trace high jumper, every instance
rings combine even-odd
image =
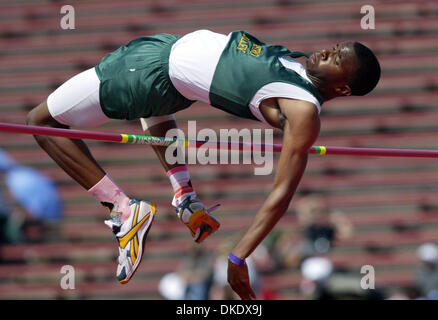
[[[250,284],[245,258],[250,255],[286,212],[307,165],[308,152],[320,133],[320,113],[323,103],[340,96],[365,95],[374,89],[380,79],[380,65],[372,51],[360,42],[345,42],[307,55],[298,51],[293,52],[283,46],[267,44],[245,31],[235,31],[225,35],[206,30],[199,30],[182,36],[163,34],[137,38],[104,57],[98,65],[71,78],[50,94],[46,100],[29,112],[27,119],[28,125],[68,129],[73,126],[80,128],[97,126],[113,119],[140,119],[146,135],[164,137],[169,130],[177,128],[174,113],[189,107],[196,101],[201,101],[239,117],[256,120],[283,131],[282,147],[272,189],[246,232],[229,255],[228,281],[233,290],[243,299],[256,299]],[[61,168],[108,209],[111,218],[106,222],[118,239],[119,253],[116,276],[121,283],[128,283],[141,262],[145,244],[156,210],[152,202],[129,198],[106,173],[94,158],[83,140],[61,137],[35,135],[36,141]],[[166,146],[152,146],[169,178],[175,194],[172,203],[175,207],[179,218],[189,229],[195,241],[199,244],[219,228],[219,223],[208,211],[198,198],[191,182],[187,167],[183,164],[169,164],[165,157]],[[308,57],[304,67],[295,59],[302,56]]]

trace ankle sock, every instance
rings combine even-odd
[[[122,223],[127,220],[130,215],[131,211],[129,205],[129,198],[125,194],[115,183],[108,175],[105,175],[97,184],[87,191],[100,201],[102,205],[108,208],[110,212],[116,213],[120,213],[120,220]]]
[[[186,166],[178,166],[168,171],[167,174],[169,178],[173,188],[174,192],[174,196],[172,202],[172,206],[176,207],[184,201],[187,197],[196,197],[196,194],[192,187],[191,181],[190,180],[190,176]]]

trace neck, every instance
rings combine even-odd
[[[336,97],[336,95],[331,92],[330,92],[327,90],[325,85],[323,85],[323,80],[315,76],[309,74],[306,69],[306,74],[311,81],[312,83],[318,90],[321,94],[324,100],[324,102],[328,101]]]

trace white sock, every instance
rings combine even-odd
[[[196,197],[196,194],[191,185],[189,173],[186,166],[179,166],[172,169],[167,172],[169,178],[173,188],[174,192],[174,197],[172,201],[172,206],[177,207],[181,203],[188,197]],[[182,217],[183,222],[188,222],[188,217]]]

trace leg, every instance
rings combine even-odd
[[[119,212],[121,222],[124,222],[129,216],[131,212],[129,205],[129,199],[111,179],[93,157],[90,151],[86,145],[82,140],[59,137],[41,136],[34,136],[37,142],[41,147],[66,173],[94,196],[111,212]],[[69,128],[69,126],[58,122],[50,113],[47,102],[44,102],[29,112],[27,119],[27,125],[58,127],[59,128]]]
[[[165,116],[163,117],[158,117],[146,119],[141,119],[142,126],[144,131],[146,135],[153,136],[164,137],[169,130],[177,128],[176,122],[173,116]],[[168,163],[165,158],[166,147],[153,145],[152,147],[166,172],[170,170],[184,165],[176,163],[172,165]],[[162,122],[157,118],[161,118]],[[151,119],[156,119],[152,122]]]
[[[82,140],[59,137],[39,136],[34,136],[37,142],[58,165],[71,177],[83,187],[88,190],[99,182],[106,174],[105,172],[96,161],[91,154],[87,146]],[[70,128],[58,122],[51,116],[47,106],[47,102],[44,102],[29,112],[26,121],[28,125],[43,126],[47,126],[61,128]]]
[[[158,146],[152,146],[158,157],[170,180],[175,194],[173,199],[172,204],[176,209],[178,217],[189,228],[194,239],[198,243],[200,243],[219,228],[219,224],[207,211],[202,202],[198,200],[195,192],[192,186],[188,170],[185,164],[176,164],[170,165],[165,158],[166,147]],[[177,128],[176,122],[173,115],[156,117],[145,119],[141,119],[142,126],[146,135],[165,137],[168,130]]]
[[[119,254],[117,271],[116,275],[121,284],[127,283],[136,271],[141,261],[144,251],[145,241],[155,215],[155,205],[149,202],[129,199],[104,171],[92,156],[90,151],[82,140],[57,137],[35,136],[38,143],[63,170],[108,208],[111,214],[111,219],[104,222],[113,230],[119,245]],[[96,126],[110,120],[103,112],[99,101],[99,80],[94,69],[90,69],[77,75],[66,82],[49,96],[46,102],[42,103],[28,114],[27,123],[31,125],[67,128],[71,126],[82,127]]]
[[[165,155],[167,147],[159,146],[152,146],[155,152],[167,174],[169,178],[175,193],[175,196],[172,202],[173,206],[176,207],[188,197],[196,197],[196,194],[193,189],[188,170],[185,164],[176,163],[171,165],[165,160]],[[177,128],[177,124],[173,115],[156,117],[145,119],[141,119],[142,127],[146,135],[152,136],[165,137],[168,130],[175,129]]]
[[[100,105],[99,92],[100,82],[95,70],[91,68],[71,78],[50,94],[47,100],[28,113],[27,122],[30,125],[67,128],[74,126],[82,128],[100,125],[110,120],[104,113]],[[113,211],[118,213],[122,222],[130,216],[129,199],[111,179],[92,156],[90,151],[84,142],[78,139],[72,139],[60,137],[35,136],[38,143],[62,169],[112,212]]]
[[[72,139],[60,137],[40,136],[34,136],[37,142],[44,151],[72,178],[99,200],[111,212],[120,212],[120,221],[124,221],[130,216],[129,199],[111,179],[93,157],[87,145],[81,139]],[[47,102],[43,102],[28,113],[27,122],[28,125],[57,127],[60,128],[69,128],[69,126],[60,123],[53,118],[48,109]]]

